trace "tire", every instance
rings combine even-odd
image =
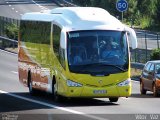
[[[147,91],[144,89],[144,86],[142,82],[140,82],[140,91],[141,95],[145,95]]]
[[[36,94],[36,90],[32,87],[32,84],[31,75],[29,71],[28,76],[28,84],[29,92],[31,95],[35,95]]]
[[[119,98],[117,97],[112,97],[114,98],[109,98],[110,102],[117,102]]]
[[[154,97],[158,97],[158,92],[156,88],[156,84],[154,84],[153,87],[153,95]]]

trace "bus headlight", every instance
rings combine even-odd
[[[82,84],[69,80],[67,80],[67,85],[70,87],[82,87]]]
[[[123,86],[127,86],[131,84],[131,79],[129,77],[128,79],[117,84],[118,86],[122,87]]]

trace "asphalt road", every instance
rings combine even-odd
[[[20,16],[27,12],[37,12],[45,10],[52,9],[58,7],[53,1],[55,0],[0,0],[0,16],[2,16],[12,18],[19,19],[22,17]]]
[[[116,119],[121,120],[126,120],[135,119],[139,115],[147,115],[148,119],[152,114],[158,115],[160,120],[160,113],[159,108],[160,98],[154,98],[150,92],[146,95],[140,95],[139,88],[139,82],[132,81],[132,93],[131,97],[127,98],[120,98],[117,103],[110,103],[108,98],[83,99],[72,99],[65,102],[61,103],[54,102],[52,98],[49,94],[45,93],[40,93],[36,96],[32,96],[28,93],[28,89],[19,83],[18,77],[17,66],[17,55],[5,52],[0,50],[0,113],[2,118],[6,115],[13,115],[17,116],[22,119],[28,119],[28,117],[39,119],[59,119],[63,120],[64,119],[68,120],[77,119],[87,119],[85,120],[94,119],[114,120]]]

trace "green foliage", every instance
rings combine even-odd
[[[160,25],[160,0],[158,0],[157,2],[156,9],[157,7],[156,14],[156,19],[157,19],[156,23]]]
[[[160,60],[160,49],[154,49],[151,54],[150,56],[151,60]]]
[[[18,26],[16,24],[10,23],[12,24],[7,24],[5,27],[5,33],[10,39],[14,39],[17,40],[18,38]]]
[[[119,12],[117,11],[115,5],[116,7],[116,0],[106,0],[108,1],[104,0],[92,0],[91,3],[91,5],[96,7],[100,7],[107,10],[109,13],[115,16],[119,15]]]
[[[140,18],[140,27],[143,29],[148,28],[151,24],[151,18],[147,16],[143,16],[145,17]]]

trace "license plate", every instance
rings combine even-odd
[[[108,92],[105,90],[94,90],[93,93],[96,94],[104,94]]]

